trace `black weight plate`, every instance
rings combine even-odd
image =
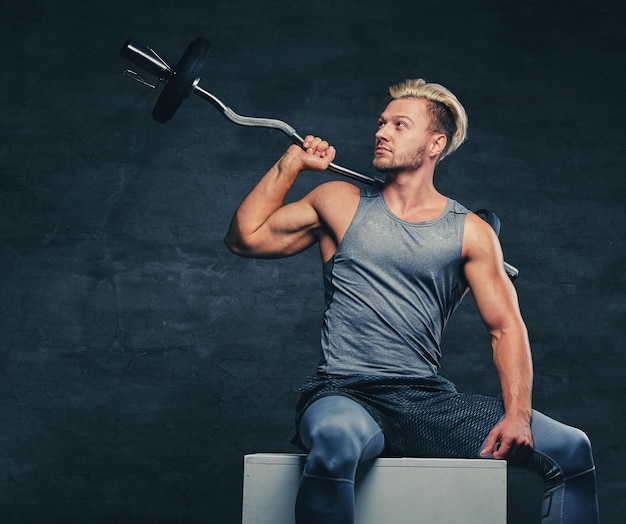
[[[175,66],[172,75],[166,84],[153,109],[152,114],[153,118],[158,122],[163,124],[170,120],[185,99],[189,97],[193,90],[195,81],[199,78],[210,49],[210,43],[205,39],[198,37],[187,47],[180,60]]]

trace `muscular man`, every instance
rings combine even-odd
[[[226,239],[227,247],[240,256],[264,258],[291,256],[318,243],[323,265],[326,304],[321,335],[322,358],[317,373],[305,382],[297,409],[297,442],[308,453],[296,503],[297,524],[352,524],[354,519],[354,479],[358,463],[383,454],[441,457],[491,457],[532,469],[544,478],[543,523],[597,523],[598,519],[594,465],[589,441],[584,432],[552,420],[531,408],[532,366],[528,335],[518,307],[515,289],[504,271],[503,257],[497,236],[487,223],[455,201],[436,191],[433,180],[437,163],[460,146],[467,134],[467,116],[458,99],[445,87],[418,79],[406,81],[389,89],[390,101],[378,119],[373,166],[386,177],[385,183],[361,189],[347,182],[333,181],[319,185],[298,202],[283,203],[299,172],[325,170],[335,157],[335,149],[319,137],[306,136],[303,149],[293,144],[241,203],[232,220]],[[470,289],[492,340],[493,356],[502,390],[502,399],[459,393],[450,382],[438,374],[441,336],[446,323],[466,291]]]

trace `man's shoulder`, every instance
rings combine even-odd
[[[474,213],[470,211],[466,215],[464,231],[464,249],[468,255],[477,249],[481,252],[487,250],[491,251],[498,242],[498,238],[492,227],[484,220]]]
[[[360,198],[361,189],[355,185],[348,182],[340,181],[330,181],[321,184],[311,191],[310,195],[317,202],[331,201],[352,200]]]
[[[320,243],[324,259],[330,258],[346,232],[359,205],[360,199],[360,188],[350,183],[339,181],[332,181],[320,185],[309,193],[309,197],[323,227],[320,231]]]
[[[308,197],[311,203],[321,217],[327,220],[333,217],[348,215],[352,216],[358,205],[361,191],[360,188],[351,183],[340,181],[329,181],[318,186],[310,192]]]

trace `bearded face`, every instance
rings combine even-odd
[[[390,150],[387,155],[383,153],[375,154],[373,162],[374,168],[381,173],[387,174],[415,170],[419,169],[423,164],[426,146],[420,146],[417,150],[400,152],[394,155]],[[376,151],[379,151],[378,145]]]
[[[408,98],[392,100],[378,119],[378,130],[375,136],[375,149],[373,163],[374,168],[383,173],[397,173],[403,171],[411,171],[419,169],[423,164],[433,137],[430,127],[431,122],[426,103],[423,99]]]

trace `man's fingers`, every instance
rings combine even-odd
[[[300,171],[308,170],[317,171],[322,171],[328,168],[335,158],[336,152],[335,148],[322,138],[311,135],[307,135],[303,140],[301,146],[297,144],[292,144],[288,150],[292,159],[296,159],[300,164]]]
[[[319,137],[315,137],[311,135],[307,135],[303,142],[303,147],[307,153],[322,157],[334,150],[333,146],[330,146],[328,142],[324,140]]]
[[[513,441],[510,439],[500,439],[497,445],[492,454],[494,458],[499,459],[505,459],[513,448]]]
[[[499,436],[499,434],[494,428],[489,434],[480,453],[480,456],[490,456],[494,453]]]
[[[495,459],[505,459],[518,460],[524,458],[532,449],[532,445],[525,441],[519,441],[514,438],[508,438],[497,433],[492,439],[488,438],[480,454],[482,456],[491,456]]]

